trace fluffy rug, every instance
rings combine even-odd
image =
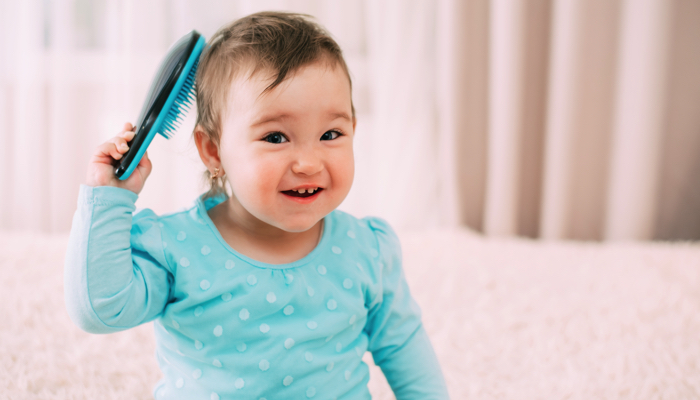
[[[404,251],[404,268],[413,293],[423,310],[424,322],[439,357],[453,399],[700,399],[700,243],[630,243],[604,244],[561,242],[540,242],[517,239],[486,239],[462,230],[400,233]],[[0,312],[4,319],[0,326],[0,399],[151,399],[151,389],[160,376],[153,356],[154,344],[150,324],[121,333],[103,336],[86,334],[72,325],[64,309],[62,286],[63,257],[68,237],[0,233]],[[375,399],[394,399],[379,370],[373,366],[370,387]]]

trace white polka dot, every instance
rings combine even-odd
[[[175,383],[175,387],[179,389],[183,387],[184,386],[184,382],[183,378],[178,378],[176,382]]]
[[[327,308],[331,311],[335,310],[337,307],[337,303],[334,299],[330,299],[327,303]]]
[[[201,378],[202,374],[202,370],[200,369],[196,369],[192,372],[192,376],[194,379],[198,379]]]
[[[314,357],[313,356],[310,352],[305,352],[305,353],[304,357],[307,362],[312,362]]]
[[[349,320],[349,324],[351,325],[355,323],[356,319],[356,315],[352,315]]]
[[[307,327],[312,330],[315,330],[317,327],[318,326],[316,322],[314,321],[310,321],[308,322],[307,323]]]
[[[184,231],[180,231],[176,237],[178,241],[183,241],[185,240],[187,235],[186,234]]]
[[[190,262],[187,257],[182,257],[179,262],[182,267],[188,267],[190,266]]]
[[[211,253],[211,249],[206,245],[204,245],[201,249],[201,254],[206,256],[207,255]]]
[[[310,297],[313,297],[315,293],[314,289],[310,287],[307,287],[307,292]]]
[[[363,271],[363,269],[362,265],[358,262],[356,265],[359,270],[362,271]]]
[[[289,338],[284,341],[284,346],[286,349],[290,349],[294,346],[295,342],[294,339],[290,338]]]
[[[256,276],[251,274],[251,275],[248,276],[247,279],[248,284],[252,286],[256,284],[257,282],[257,280]]]
[[[337,352],[341,352],[342,348],[342,344],[339,342],[338,342],[335,347],[336,351]]]
[[[167,248],[168,245],[167,242],[163,241],[162,243],[164,248]]]
[[[318,273],[322,275],[325,275],[327,272],[327,270],[325,266],[323,265],[319,265],[317,268]]]
[[[362,352],[360,348],[359,347],[355,347],[355,351],[359,358],[360,357],[362,356]]]
[[[307,398],[311,398],[315,396],[316,392],[316,389],[313,387],[309,387],[306,392],[306,394]]]
[[[207,280],[202,280],[200,283],[200,288],[203,290],[208,290],[211,286],[210,282]]]
[[[356,238],[356,236],[354,232],[354,231],[351,230],[347,232],[347,236],[354,239]]]
[[[238,378],[234,381],[234,385],[236,389],[241,389],[244,387],[245,383],[243,379],[242,378]]]
[[[336,246],[332,246],[332,252],[336,254],[340,254],[342,253],[342,249],[340,247]]]
[[[371,250],[370,248],[370,254],[371,254],[373,258],[377,258],[379,255],[378,251],[376,249],[372,248]]]
[[[269,292],[266,297],[266,299],[269,303],[273,303],[277,300],[276,296],[274,292]]]
[[[194,345],[197,350],[201,350],[203,347],[203,343],[201,341],[197,340],[195,340]]]
[[[190,217],[195,221],[201,224],[204,224],[204,222],[202,218],[198,215],[197,210],[198,209],[194,208],[189,212]]]
[[[293,380],[293,377],[291,376],[286,376],[283,380],[283,384],[284,386],[288,386],[292,384]]]
[[[220,360],[216,359],[214,359],[212,363],[213,366],[220,368],[222,367],[222,364]]]
[[[346,381],[349,381],[351,374],[351,372],[347,370],[346,369],[344,376]]]
[[[290,285],[293,281],[294,280],[294,276],[292,275],[287,273],[286,275],[285,273],[285,281],[286,285]]]
[[[231,270],[229,269],[233,269],[235,266],[235,262],[232,260],[227,260],[225,263],[225,268]]]
[[[203,314],[204,308],[201,306],[197,306],[194,311],[194,315],[197,317]]]
[[[327,371],[329,372],[333,370],[334,366],[334,362],[331,362],[327,365],[326,370]]]
[[[347,278],[343,281],[343,287],[346,289],[351,289],[353,287],[353,283],[351,279]]]
[[[172,326],[177,329],[181,328],[180,327],[179,323],[177,321],[173,320],[172,321]]]
[[[259,362],[259,369],[262,371],[266,371],[269,369],[270,365],[268,360],[264,359]]]
[[[220,396],[216,393],[214,392],[212,392],[210,396],[210,399],[213,400],[220,400]]]
[[[163,228],[164,226],[165,225],[161,222],[159,222],[159,227]]]
[[[292,314],[294,311],[294,307],[290,305],[288,305],[284,308],[283,313],[288,316]]]
[[[239,343],[236,347],[239,352],[241,353],[246,351],[247,347],[248,346],[244,343]]]
[[[214,328],[213,333],[216,337],[220,337],[222,335],[223,331],[223,329],[221,325],[218,325]]]
[[[230,293],[224,293],[223,295],[222,293],[221,299],[226,302],[230,301],[232,298],[232,294]]]
[[[249,311],[247,309],[243,308],[239,313],[239,318],[244,321],[248,319],[250,315]]]
[[[264,323],[259,326],[259,329],[261,333],[265,333],[269,332],[270,328],[267,324]]]
[[[379,261],[378,263],[378,267],[381,269],[383,269],[385,265],[384,264],[383,262]]]

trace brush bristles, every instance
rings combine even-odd
[[[198,58],[188,74],[182,87],[178,93],[163,122],[159,134],[160,134],[167,139],[171,138],[180,127],[181,124],[184,120],[184,114],[190,110],[192,105],[196,101],[195,92],[195,76],[199,61]]]

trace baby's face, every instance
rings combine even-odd
[[[234,79],[229,92],[227,114],[223,117],[220,151],[221,162],[234,194],[232,201],[237,201],[251,219],[260,221],[288,232],[300,232],[308,230],[340,204],[349,192],[354,176],[353,142],[354,124],[352,117],[350,83],[341,67],[331,67],[324,63],[318,62],[301,68],[272,90],[261,94],[272,81],[269,74],[259,72],[252,76]]]

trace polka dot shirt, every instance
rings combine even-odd
[[[188,210],[160,217],[148,209],[133,214],[135,195],[123,189],[82,187],[71,237],[71,249],[66,260],[66,281],[75,294],[65,296],[70,316],[86,331],[103,333],[121,330],[154,320],[158,361],[164,376],[153,391],[156,399],[207,398],[212,399],[339,398],[371,398],[367,389],[369,371],[361,357],[370,350],[376,363],[381,366],[390,384],[417,398],[447,398],[444,380],[420,318],[420,311],[411,297],[401,269],[401,252],[397,237],[386,222],[377,218],[358,219],[337,209],[325,217],[322,237],[314,250],[300,260],[286,264],[266,264],[236,252],[223,240],[206,212],[224,198],[200,199]]]

